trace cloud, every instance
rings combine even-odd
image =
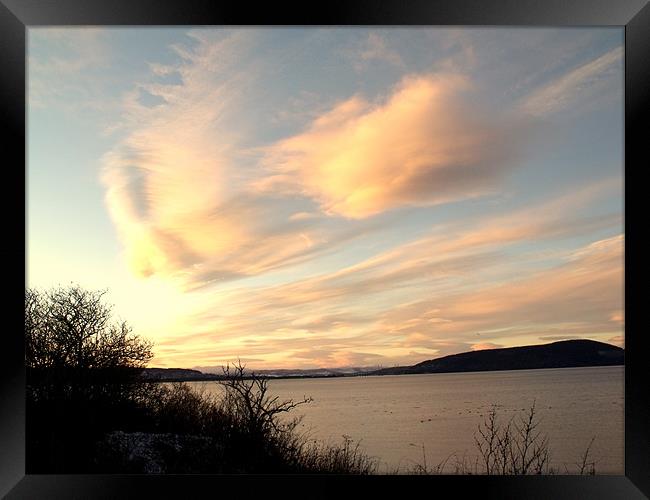
[[[575,106],[578,99],[585,100],[595,95],[605,86],[615,80],[621,90],[622,75],[623,47],[617,47],[607,52],[587,63],[581,65],[532,92],[521,103],[522,110],[533,115],[543,116],[565,110],[570,106]]]
[[[385,37],[375,32],[371,32],[364,39],[355,50],[349,53],[354,68],[358,71],[363,71],[371,62],[383,62],[399,67],[404,66],[401,56],[396,50],[389,47]]]
[[[610,317],[610,321],[621,324],[621,325],[624,324],[624,312],[622,311],[615,311],[611,313]]]
[[[290,96],[284,104],[272,115],[271,120],[273,124],[301,124],[306,120],[312,120],[327,109],[327,105],[322,101],[323,96],[313,92],[302,90],[296,95]]]
[[[289,217],[289,220],[295,221],[302,220],[307,220],[319,217],[319,214],[312,212],[296,212]]]
[[[502,216],[483,217],[458,223],[456,228],[434,227],[429,234],[336,271],[283,284],[236,288],[220,295],[218,304],[194,318],[199,331],[192,336],[174,338],[174,344],[202,341],[222,346],[223,351],[261,357],[280,352],[287,356],[286,365],[297,362],[289,352],[298,349],[348,350],[375,354],[396,363],[410,363],[467,350],[486,343],[504,346],[538,342],[555,336],[605,339],[621,329],[612,319],[612,312],[622,308],[622,236],[599,240],[575,250],[554,251],[549,258],[541,250],[546,240],[555,248],[562,239],[621,227],[621,217],[600,217],[599,224],[580,214],[584,207],[594,203],[616,187],[614,182],[605,182]],[[536,244],[534,249],[516,254],[509,251],[510,247],[531,242]],[[286,363],[276,356],[267,366],[279,366]],[[334,357],[328,354],[326,361],[332,364]],[[371,364],[381,362],[365,358]]]
[[[555,321],[572,321],[579,317],[583,320],[590,318],[600,321],[609,320],[608,316],[599,306],[606,306],[608,310],[621,305],[622,297],[622,237],[618,236],[595,242],[572,254],[568,263],[554,269],[535,274],[532,277],[463,296],[461,301],[455,301],[446,309],[456,316],[461,316],[469,320],[486,320],[491,321],[503,314],[508,314],[509,321],[547,321],[551,318]]]
[[[489,115],[475,96],[468,96],[472,85],[463,76],[439,74],[405,77],[384,102],[372,104],[357,96],[344,101],[312,122],[306,131],[269,147],[265,163],[271,175],[254,185],[260,191],[277,191],[298,193],[315,199],[325,213],[352,218],[365,218],[400,206],[437,204],[485,194],[515,166],[528,127],[521,120],[503,113]]]
[[[476,290],[455,293],[416,303],[401,312],[396,311],[387,315],[384,320],[384,328],[388,331],[402,324],[404,317],[412,319],[412,326],[405,331],[420,331],[432,317],[442,319],[433,326],[438,335],[450,335],[456,337],[472,332],[491,332],[492,339],[500,335],[492,329],[504,328],[503,318],[507,318],[505,330],[500,334],[506,337],[527,336],[536,331],[540,334],[557,324],[566,330],[568,325],[578,325],[579,333],[605,335],[621,328],[611,324],[608,311],[622,306],[623,250],[622,235],[592,243],[568,255],[563,264],[499,285],[487,284]]]
[[[175,278],[186,290],[259,274],[303,262],[317,255],[326,254],[341,245],[377,229],[373,224],[336,226],[325,220],[310,199],[286,199],[275,192],[261,193],[250,190],[250,183],[259,173],[256,163],[257,152],[247,146],[246,130],[235,126],[248,102],[245,90],[259,83],[261,67],[249,56],[254,43],[246,30],[221,35],[200,31],[189,32],[194,43],[191,47],[177,46],[173,49],[181,56],[181,62],[174,66],[150,65],[153,75],[179,74],[181,83],[142,83],[125,96],[122,129],[125,138],[103,157],[102,181],[106,188],[106,203],[125,250],[126,259],[135,274],[144,277],[157,275]],[[142,89],[164,101],[155,107],[143,105],[138,96]]]
[[[483,342],[481,343],[474,344],[471,346],[471,350],[475,351],[484,350],[503,348],[504,346],[500,344],[496,344],[491,342]]]
[[[459,213],[430,207],[502,191],[504,181],[522,160],[537,119],[548,111],[533,112],[544,99],[531,95],[527,111],[494,109],[474,76],[445,73],[411,73],[379,99],[342,92],[336,105],[316,94],[295,89],[293,105],[290,95],[274,95],[262,112],[258,107],[283,67],[269,69],[257,54],[256,32],[191,32],[192,44],[174,48],[181,62],[170,65],[150,64],[152,82],[139,83],[125,96],[119,143],[103,158],[107,205],[133,270],[141,276],[171,277],[203,302],[180,320],[178,333],[167,327],[156,345],[161,359],[174,359],[176,365],[217,364],[243,357],[259,368],[411,363],[472,349],[537,342],[556,337],[611,339],[622,331],[622,236],[607,238],[621,231],[622,216],[616,208],[595,203],[621,195],[621,179],[562,187],[568,194],[551,197],[548,187],[508,186],[523,191],[499,200],[501,204],[466,204]],[[613,64],[604,60],[569,78],[544,87],[549,102],[568,102],[574,84]],[[254,121],[278,125],[271,133],[250,134]],[[160,99],[157,106],[142,105],[143,91]],[[481,215],[471,215],[476,207],[488,210]],[[475,64],[485,64],[477,50]]]
[[[259,180],[259,149],[247,148],[244,130],[233,127],[247,98],[243,90],[260,82],[259,70],[253,62],[244,65],[254,44],[245,30],[219,36],[198,30],[190,33],[195,45],[173,47],[182,59],[176,66],[150,64],[153,76],[178,74],[181,82],[140,84],[125,97],[124,126],[128,130],[123,141],[104,157],[103,181],[107,189],[106,200],[132,269],[140,276],[163,275],[177,278],[190,288],[257,274],[304,262],[374,229],[369,225],[334,224],[318,215],[319,211],[357,221],[399,206],[434,204],[484,194],[513,167],[522,126],[515,127],[515,120],[491,118],[475,101],[470,109],[463,99],[472,86],[465,78],[455,75],[407,76],[384,102],[373,105],[356,96],[314,119],[306,132],[261,149],[262,161],[268,174]],[[140,90],[163,100],[154,107],[144,105],[140,99]]]
[[[160,272],[167,273],[199,263],[207,255],[221,251],[246,237],[245,231],[235,218],[218,217],[218,208],[231,197],[225,186],[230,166],[229,141],[234,141],[234,136],[223,133],[221,142],[213,141],[214,134],[220,132],[220,119],[236,96],[232,89],[240,80],[239,73],[231,73],[227,79],[219,80],[217,76],[226,63],[218,54],[230,52],[238,36],[209,43],[200,43],[193,52],[183,52],[184,60],[176,69],[182,76],[183,85],[151,85],[146,88],[152,95],[164,97],[165,103],[152,108],[140,104],[137,99],[127,95],[124,120],[130,130],[121,144],[105,155],[102,179],[107,189],[106,199],[110,214],[126,247],[129,262],[136,273],[145,276]],[[161,68],[154,67],[158,74]]]
[[[363,220],[401,207],[434,205],[483,195],[492,191],[517,164],[531,132],[530,123],[519,115],[490,110],[469,78],[456,74],[412,74],[404,78],[385,98],[373,103],[355,95],[309,121],[302,132],[264,147],[250,147],[240,116],[248,100],[246,91],[264,82],[254,54],[255,36],[246,30],[217,34],[198,30],[189,32],[194,45],[173,47],[182,60],[176,65],[149,64],[153,77],[179,75],[175,83],[140,83],[125,99],[125,139],[104,158],[103,181],[107,189],[106,200],[132,268],[140,276],[163,275],[180,279],[188,289],[260,274],[309,261],[375,229]],[[514,226],[500,219],[489,226],[504,241],[521,238],[519,233],[531,230],[529,222]],[[440,251],[453,251],[453,244],[481,246],[480,238],[492,239],[486,226],[480,233],[466,234],[467,241],[449,240]],[[139,98],[141,90],[163,100],[155,107],[142,105]],[[378,47],[378,38],[370,36],[371,46]],[[604,222],[593,219],[594,228]],[[545,231],[557,231],[551,224]],[[419,267],[409,270],[416,276]],[[260,180],[260,162],[264,169]]]
[[[113,103],[107,101],[106,89],[108,85],[105,79],[97,78],[98,74],[109,66],[113,56],[107,40],[107,30],[93,27],[73,28],[49,28],[33,27],[28,30],[28,78],[29,106],[38,108],[51,107],[67,110],[81,108],[108,109]]]
[[[408,283],[426,282],[430,284],[436,279],[441,280],[463,273],[468,269],[474,269],[502,262],[505,257],[503,253],[508,246],[523,242],[534,242],[538,243],[589,234],[595,231],[620,227],[622,223],[621,215],[617,214],[594,217],[580,215],[580,210],[621,186],[618,180],[602,181],[581,189],[515,212],[463,222],[457,220],[453,226],[440,225],[433,228],[426,236],[403,244],[333,273],[277,288],[277,295],[267,301],[275,307],[290,304],[317,302],[324,299],[345,296],[350,300],[354,296],[362,297],[378,291],[396,290]],[[274,289],[267,289],[268,294]]]
[[[601,216],[594,220],[590,216],[582,217],[578,214],[583,206],[598,200],[617,185],[612,182],[602,182],[512,213],[476,219],[464,222],[456,221],[455,228],[444,226],[435,226],[427,235],[413,241],[404,243],[340,270],[299,281],[265,288],[262,295],[256,295],[255,303],[259,306],[268,303],[273,309],[305,303],[319,302],[327,298],[365,296],[371,293],[397,289],[409,282],[427,281],[430,285],[435,276],[443,278],[485,265],[503,262],[503,253],[508,246],[523,242],[534,242],[541,244],[545,239],[550,241],[587,234],[607,228],[619,228],[622,222],[620,215]]]

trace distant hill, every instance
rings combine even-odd
[[[368,373],[368,375],[388,375],[488,371],[596,366],[619,365],[624,364],[624,350],[619,347],[604,343],[590,340],[568,340],[539,345],[493,349],[467,352],[425,361],[412,366],[385,368]]]
[[[186,381],[209,380],[214,380],[220,378],[215,375],[202,373],[201,371],[191,369],[173,368],[145,368],[143,371],[141,376],[147,380],[164,382],[167,381]]]

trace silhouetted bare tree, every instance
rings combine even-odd
[[[143,368],[152,357],[152,344],[132,334],[131,328],[125,322],[111,323],[112,307],[102,302],[106,291],[90,291],[77,286],[71,286],[67,288],[57,288],[44,292],[33,289],[26,290],[25,301],[25,324],[26,364],[27,368],[78,368],[82,369]]]
[[[478,433],[475,437],[475,442],[482,458],[484,468],[486,474],[511,475],[542,474],[549,472],[549,455],[548,438],[537,430],[539,423],[535,411],[534,401],[526,415],[517,419],[511,419],[504,425],[499,422],[495,406],[489,412],[483,423],[479,424]]]
[[[224,404],[232,410],[240,424],[252,434],[262,436],[281,431],[288,426],[295,427],[295,421],[282,422],[279,418],[280,414],[287,413],[299,406],[312,402],[312,397],[304,397],[301,401],[285,400],[280,400],[278,396],[272,396],[268,394],[268,379],[254,374],[246,375],[244,366],[239,362],[231,368],[228,364],[223,370],[226,379],[220,382],[225,389]]]

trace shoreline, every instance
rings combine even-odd
[[[342,378],[375,377],[445,374],[476,373],[482,373],[491,372],[498,373],[512,371],[525,371],[580,368],[615,367],[625,367],[624,363],[618,364],[599,364],[587,365],[526,368],[487,370],[475,369],[477,370],[471,370],[437,371],[417,373],[368,373],[364,372],[352,374],[307,375],[267,375],[253,372],[256,376],[271,380],[302,379],[319,379]],[[205,374],[205,377],[196,377],[180,378],[176,377],[164,378],[145,378],[144,382],[151,382],[156,383],[163,382],[167,383],[176,382],[196,382],[225,381],[226,377],[219,375]],[[253,376],[245,376],[245,379],[249,379]]]

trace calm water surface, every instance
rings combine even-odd
[[[565,466],[572,472],[592,437],[596,437],[591,452],[598,474],[624,474],[624,368],[620,366],[489,372],[340,378],[271,380],[270,391],[286,399],[298,399],[310,395],[315,401],[294,411],[304,416],[300,430],[309,431],[311,437],[326,442],[341,443],[343,434],[359,442],[365,452],[381,461],[381,472],[392,471],[398,467],[403,471],[423,461],[423,446],[428,466],[435,465],[449,459],[446,471],[451,472],[456,458],[473,462],[477,452],[473,437],[478,425],[494,404],[503,420],[523,414],[534,401],[541,421],[539,429],[548,436],[552,465],[565,474]],[[211,392],[220,390],[215,382],[193,382],[194,386]]]

